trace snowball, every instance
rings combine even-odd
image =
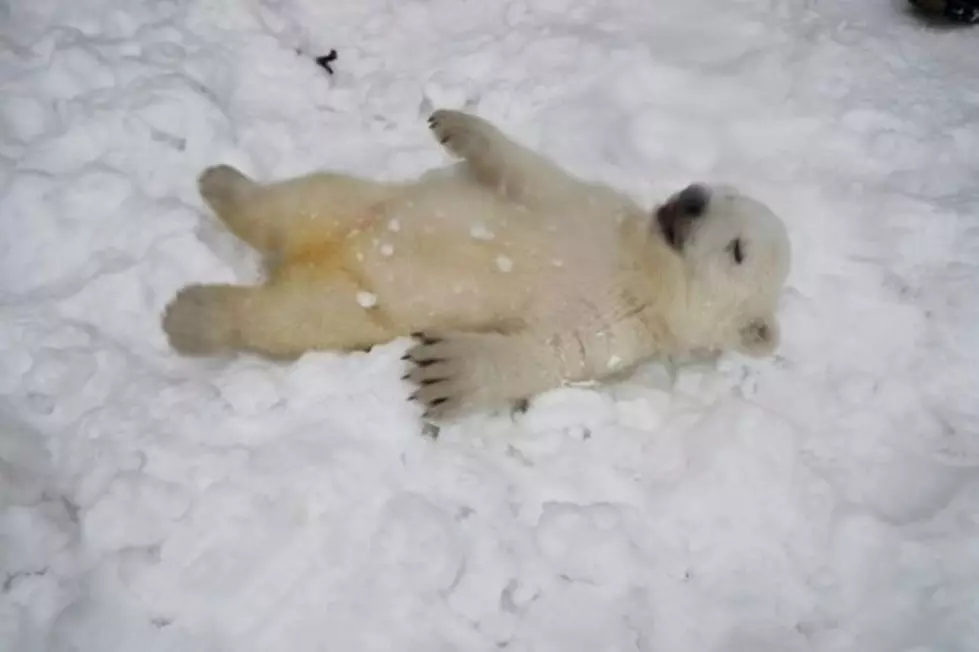
[[[478,225],[472,227],[470,230],[471,237],[478,240],[489,241],[495,239],[495,234],[488,230],[485,226]]]
[[[366,309],[374,307],[377,303],[377,297],[373,293],[362,291],[357,293],[357,301],[360,306]]]

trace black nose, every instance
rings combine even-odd
[[[705,212],[710,198],[710,194],[707,188],[701,184],[691,184],[676,195],[674,199],[676,210],[682,215],[689,218],[699,217]]]

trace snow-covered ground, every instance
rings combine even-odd
[[[940,31],[911,18],[902,0],[249,0],[2,0],[0,18],[0,649],[11,652],[251,651],[790,652],[975,652],[979,645],[979,29]],[[168,349],[158,323],[163,306],[185,282],[254,280],[255,258],[218,226],[195,193],[195,177],[204,166],[227,160],[264,179],[332,166],[375,176],[400,178],[446,162],[423,120],[435,106],[472,108],[579,173],[613,183],[650,202],[696,179],[733,181],[766,200],[789,221],[796,261],[782,310],[785,341],[777,359],[683,369],[673,385],[655,364],[615,387],[565,389],[542,396],[524,417],[474,416],[426,439],[401,379],[402,340],[361,355],[311,354],[288,366],[244,357],[230,362],[183,360]],[[333,47],[340,53],[333,78],[311,60]]]

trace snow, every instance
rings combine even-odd
[[[900,1],[859,3],[677,0],[334,1],[324,0],[188,1],[44,0],[0,3],[0,644],[10,651],[236,650],[799,651],[963,652],[979,649],[979,190],[976,30],[939,30],[915,20]],[[523,415],[475,415],[426,438],[401,376],[402,339],[365,354],[312,353],[290,363],[249,358],[190,360],[171,353],[159,328],[160,311],[178,288],[190,282],[252,282],[259,261],[214,222],[195,192],[195,177],[207,165],[228,161],[264,179],[329,167],[399,179],[445,162],[423,120],[434,106],[472,108],[584,176],[612,183],[651,203],[693,180],[725,180],[761,196],[787,219],[795,247],[795,264],[781,312],[784,343],[775,359],[751,362],[734,356],[673,371],[653,364],[616,383],[548,392]],[[339,53],[332,78],[312,60],[333,48]]]
[[[491,241],[495,239],[495,234],[490,231],[483,225],[475,225],[470,228],[470,235],[473,239],[485,241]]]
[[[363,291],[357,293],[356,298],[359,305],[365,309],[373,307],[377,304],[377,296],[372,293]]]

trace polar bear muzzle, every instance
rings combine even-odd
[[[691,184],[671,197],[656,210],[656,219],[659,227],[666,241],[677,251],[681,251],[690,233],[692,224],[705,214],[710,200],[710,190],[702,184]]]

